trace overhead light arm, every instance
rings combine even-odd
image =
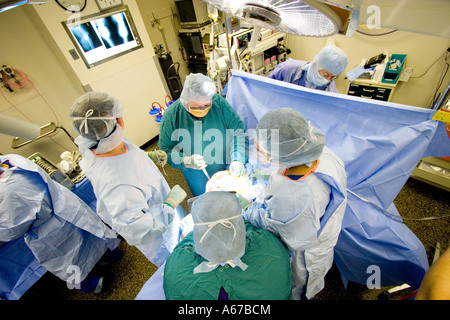
[[[17,7],[26,4],[45,4],[46,2],[47,1],[33,0],[10,0],[12,1],[7,1],[3,3],[0,4],[0,13]]]
[[[338,33],[343,24],[341,19],[337,13],[324,3],[314,0],[290,1],[292,0],[237,0],[233,1],[219,0],[202,0],[227,14],[244,20],[255,26],[292,34],[315,37],[328,37]]]

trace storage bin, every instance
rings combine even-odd
[[[398,80],[401,71],[405,63],[407,54],[392,54],[389,58],[388,62],[386,66],[385,71],[382,78],[382,83],[384,83],[395,84]]]

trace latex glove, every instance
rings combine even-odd
[[[147,152],[147,154],[151,160],[159,164],[161,164],[161,166],[164,166],[167,162],[167,154],[165,151],[161,150],[154,150]]]
[[[272,171],[270,171],[263,169],[255,169],[253,172],[252,177],[254,177],[256,179],[268,180],[270,178]]]
[[[231,175],[234,176],[240,176],[245,175],[246,171],[245,170],[244,164],[238,161],[234,161],[232,162],[231,163],[229,169]]]
[[[187,194],[179,185],[175,185],[171,190],[167,198],[164,203],[167,204],[173,208],[174,208],[180,204],[185,198],[187,195]]]
[[[206,168],[207,165],[205,161],[204,160],[203,156],[196,154],[192,154],[194,155],[184,157],[182,160],[185,167],[189,169],[195,169],[200,170]]]
[[[236,195],[243,210],[245,210],[249,207],[251,203],[245,198],[239,194],[236,193]]]

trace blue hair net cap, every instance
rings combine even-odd
[[[70,110],[70,116],[72,119],[72,125],[76,131],[84,137],[94,141],[98,141],[103,138],[108,136],[113,130],[116,124],[116,118],[123,116],[123,108],[120,102],[114,97],[107,93],[101,92],[88,92],[75,100]]]
[[[202,74],[198,73],[194,73],[187,76],[180,96],[180,100],[183,106],[186,107],[188,102],[192,101],[199,102],[206,102],[210,101],[216,92],[216,88],[212,80],[208,77]]]
[[[316,56],[313,62],[315,62],[321,67],[332,73],[333,75],[337,76],[344,72],[348,64],[348,57],[346,53],[341,49],[336,46],[332,45],[328,45],[323,48]]]
[[[307,121],[301,113],[289,108],[281,108],[269,111],[263,116],[256,127],[255,136],[255,140],[259,149],[266,153],[271,162],[280,164],[287,167],[292,167],[313,162],[319,158],[322,153],[325,143],[325,136],[321,130],[314,127]]]

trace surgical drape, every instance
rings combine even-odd
[[[326,135],[326,145],[343,160],[347,175],[347,189],[368,200],[399,218],[394,219],[372,204],[364,201],[349,193],[347,208],[343,219],[341,232],[335,250],[335,260],[345,285],[349,280],[365,285],[370,275],[368,271],[372,265],[379,266],[381,273],[380,284],[383,286],[407,283],[417,288],[429,266],[425,250],[421,242],[402,221],[392,202],[395,198],[421,158],[427,156],[450,156],[450,145],[444,124],[430,119],[436,111],[421,108],[330,93],[306,88],[233,70],[233,75],[228,84],[227,99],[244,122],[247,130],[251,131],[268,110],[284,107],[290,107],[300,112]]]
[[[116,247],[120,241],[114,232],[103,223],[87,205],[68,189],[53,181],[45,171],[29,160],[18,155],[8,155],[0,157],[0,163],[7,159],[15,166],[3,172],[0,178],[0,241],[11,242],[24,236],[25,243],[33,253],[40,265],[44,267],[62,280],[67,280],[72,274],[67,268],[72,265],[80,267],[80,280],[83,281],[108,248],[112,250]],[[16,262],[8,261],[11,267],[22,258],[18,254]],[[24,257],[28,259],[27,255],[23,252]]]

